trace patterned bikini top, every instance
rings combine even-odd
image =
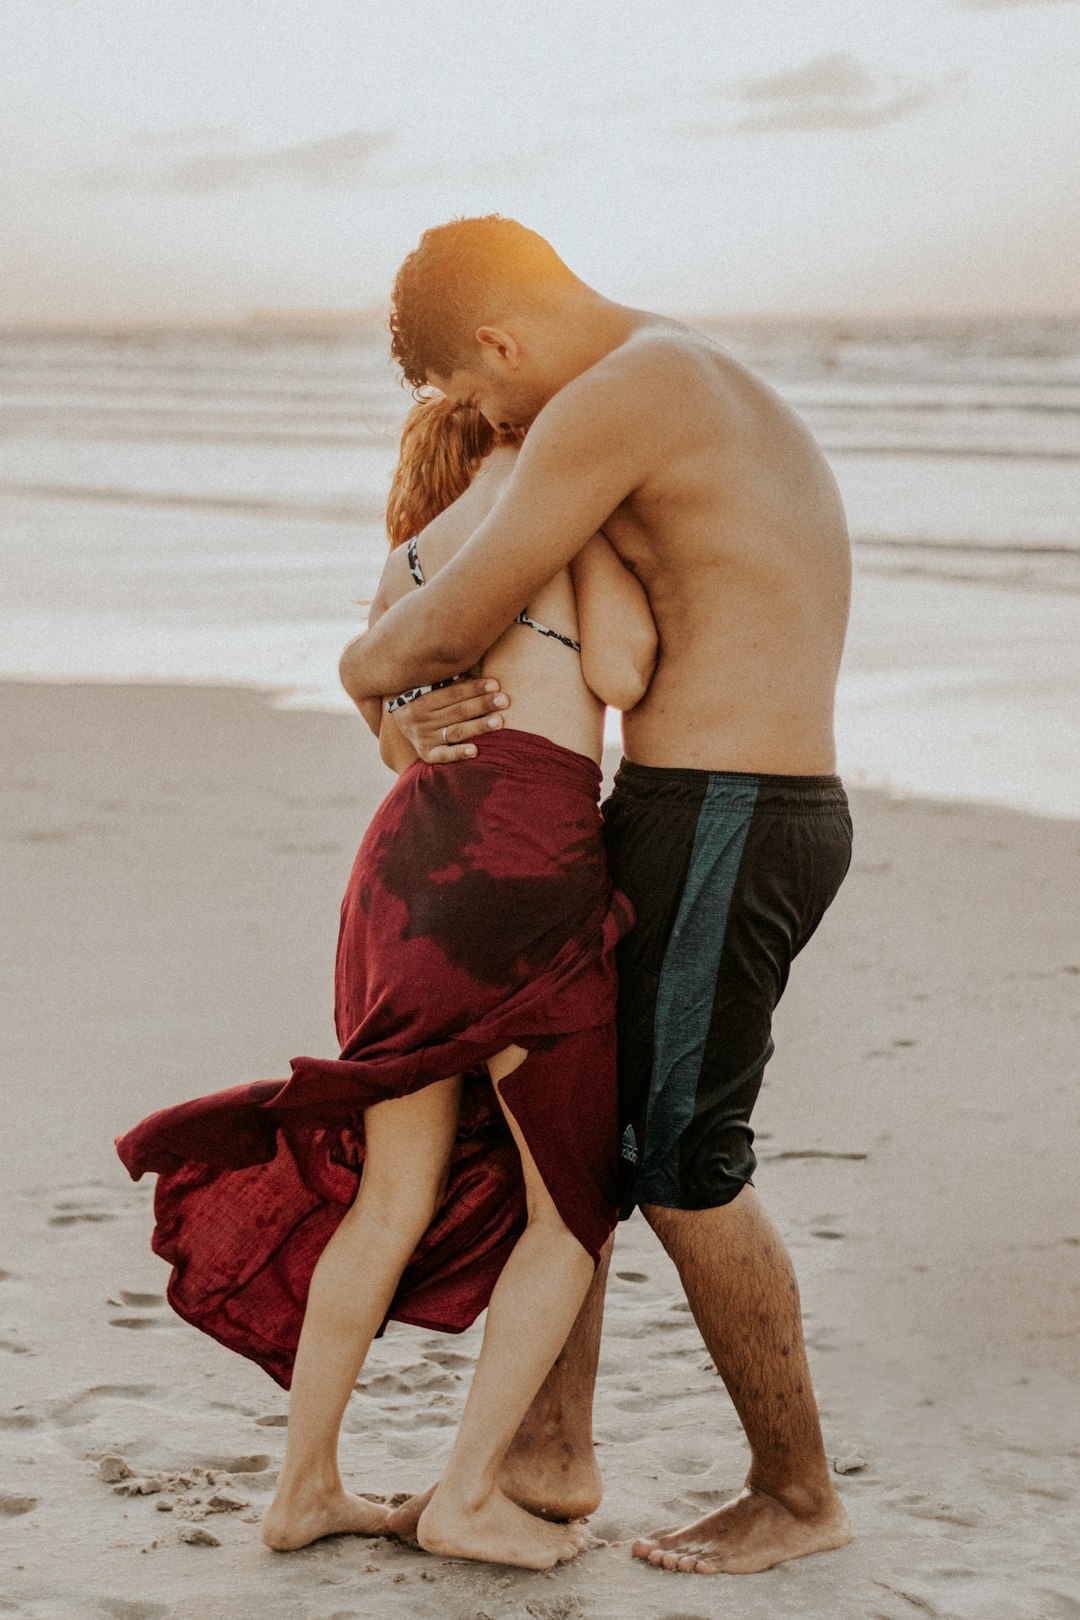
[[[582,644],[533,619],[524,610],[515,617],[514,623],[524,625],[580,654]],[[455,676],[403,692],[386,703],[387,712],[392,712],[423,695],[448,686],[464,677]],[[412,537],[407,544],[407,556],[410,572],[417,586],[425,586],[426,580],[418,557],[417,537]]]

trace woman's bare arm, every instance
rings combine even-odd
[[[624,564],[602,532],[598,532],[573,558],[570,565],[576,595],[583,675],[592,692],[604,703],[624,711],[633,708],[646,693],[656,662],[659,639],[644,588]]]
[[[357,705],[364,719],[379,740],[380,756],[389,768],[400,774],[419,756],[396,725],[383,723],[385,716],[382,699],[372,697],[360,700]],[[377,622],[405,589],[400,577],[400,561],[395,562],[392,553],[386,563],[375,595],[370,606],[368,618],[369,627]]]

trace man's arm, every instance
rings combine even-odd
[[[647,475],[656,451],[656,433],[647,430],[642,396],[648,394],[633,365],[610,357],[563,388],[538,416],[529,431],[510,481],[495,507],[459,553],[422,589],[400,599],[377,625],[345,647],[340,666],[341,681],[355,702],[415,683],[427,684],[471,667],[497,639],[538,590],[561,570]]]

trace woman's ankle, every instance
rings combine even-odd
[[[457,1473],[448,1468],[436,1488],[436,1493],[441,1507],[452,1507],[458,1512],[469,1513],[477,1512],[498,1488],[498,1468],[485,1470],[481,1473]]]
[[[277,1496],[333,1496],[344,1489],[339,1470],[336,1464],[328,1464],[323,1460],[301,1460],[295,1463],[284,1462],[278,1477],[276,1492]]]

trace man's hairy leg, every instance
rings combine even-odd
[[[588,1516],[599,1506],[604,1488],[594,1452],[592,1428],[593,1401],[599,1358],[605,1292],[614,1238],[606,1245],[588,1293],[563,1348],[535,1398],[507,1454],[500,1477],[500,1487],[507,1496],[530,1511],[547,1518],[569,1520]],[[391,1512],[386,1525],[391,1534],[414,1541],[418,1521],[434,1492],[434,1486]]]
[[[852,1538],[849,1520],[831,1482],[805,1350],[797,1283],[786,1248],[752,1188],[746,1187],[727,1205],[695,1212],[643,1205],[643,1212],[678,1268],[694,1317],[744,1427],[751,1450],[751,1465],[743,1492],[718,1510],[685,1527],[655,1533],[633,1543],[633,1555],[665,1568],[705,1574],[758,1572],[786,1560],[842,1546]]]

